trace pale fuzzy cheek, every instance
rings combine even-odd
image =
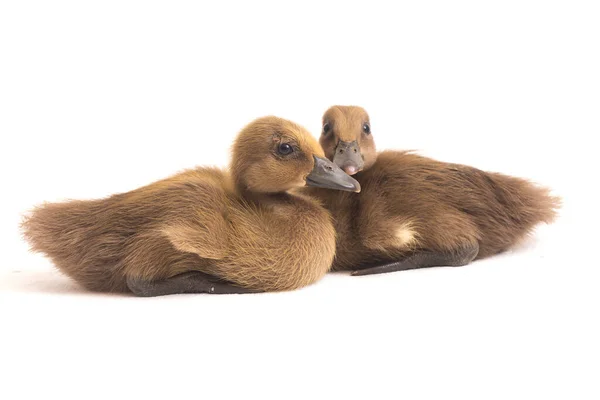
[[[302,178],[294,179],[296,180],[289,180],[293,178],[294,177],[289,177],[289,178],[281,182],[281,184],[277,185],[282,191],[285,191],[300,187],[302,187],[306,186],[306,180]]]
[[[299,179],[293,183],[293,187],[301,187],[306,186],[306,180],[301,178],[302,179]]]
[[[279,189],[279,191],[286,191],[294,189],[300,187],[302,187],[306,186],[306,182],[303,180],[298,180],[296,181],[291,181],[280,184],[282,185],[277,185],[277,189]]]

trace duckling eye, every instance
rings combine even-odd
[[[365,123],[362,128],[363,128],[363,132],[367,134],[367,135],[370,134],[370,128],[369,124]]]
[[[331,127],[329,123],[325,123],[323,126],[323,134],[325,135],[329,133],[331,129]]]
[[[289,144],[285,143],[281,143],[278,148],[278,150],[279,154],[284,155],[288,155],[292,153],[293,151],[293,147]]]

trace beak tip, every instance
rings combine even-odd
[[[345,172],[349,175],[353,175],[358,172],[356,167],[352,166],[348,166],[344,168],[343,167],[344,172]]]

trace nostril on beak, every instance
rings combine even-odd
[[[339,154],[343,154],[344,150],[343,152],[343,149],[339,149]]]
[[[357,149],[355,147],[354,149],[354,153],[357,153]]]

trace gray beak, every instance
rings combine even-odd
[[[347,173],[347,174],[352,175],[362,170],[364,166],[364,162],[357,141],[349,142],[339,141],[336,147],[333,162]]]
[[[311,186],[339,190],[357,192],[361,192],[360,184],[332,162],[324,158],[314,156],[315,163],[313,169],[306,179],[306,185]]]

